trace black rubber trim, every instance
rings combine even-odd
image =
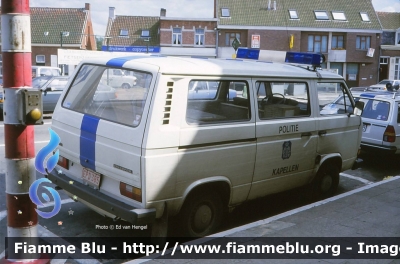
[[[383,152],[390,154],[395,154],[397,150],[397,147],[393,146],[387,146],[377,145],[361,143],[361,149],[364,150],[375,150]]]
[[[129,222],[133,224],[142,225],[154,222],[156,215],[156,211],[154,208],[146,209],[136,208],[132,206],[117,200],[79,182],[75,181],[70,185],[71,178],[70,178],[63,174],[58,174],[54,171],[46,176],[55,184],[70,193],[77,196],[79,202],[79,198],[105,211]]]
[[[225,145],[241,143],[256,143],[257,139],[255,138],[247,138],[249,139],[245,139],[226,141],[214,142],[210,143],[198,144],[189,145],[181,146],[180,145],[178,149],[188,149],[206,147],[222,145]]]

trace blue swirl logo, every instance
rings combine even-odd
[[[60,142],[60,138],[50,127],[49,130],[50,136],[50,140],[49,144],[42,148],[38,153],[36,157],[35,164],[36,170],[42,174],[46,174],[52,171],[56,165],[58,161],[59,157],[59,150],[56,151],[55,154],[48,158],[46,169],[44,166],[45,160],[47,156],[55,150]]]
[[[59,149],[52,155],[47,159],[46,168],[44,165],[47,156],[55,150],[60,142],[60,137],[49,127],[50,139],[49,144],[42,148],[38,153],[36,157],[35,163],[35,167],[37,171],[43,174],[50,173],[55,167],[58,161],[59,157]],[[44,218],[51,218],[59,212],[61,208],[61,199],[57,191],[53,188],[44,186],[50,193],[53,197],[54,203],[54,209],[50,212],[43,212],[37,209],[35,209],[38,214],[39,215]],[[41,183],[46,182],[51,183],[50,179],[44,178],[36,180],[30,187],[29,190],[29,195],[32,202],[39,206],[43,206],[43,204],[40,200],[37,194],[38,187]],[[46,193],[42,193],[42,197],[46,202],[50,202],[50,198]]]
[[[54,201],[54,207],[52,211],[50,212],[43,212],[37,209],[35,209],[38,214],[42,217],[47,219],[52,217],[58,213],[60,211],[61,207],[61,199],[57,191],[50,187],[43,186],[52,194]],[[40,200],[37,194],[37,192],[39,185],[43,182],[47,182],[51,183],[50,179],[45,178],[44,178],[36,180],[30,187],[29,190],[29,195],[32,202],[39,206],[43,206],[43,204]],[[49,197],[46,193],[42,193],[42,197],[46,202],[50,202],[50,198]]]

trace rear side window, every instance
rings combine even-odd
[[[389,112],[390,108],[390,104],[389,102],[372,99],[368,99],[365,103],[364,109],[361,116],[365,118],[387,121],[388,119]]]
[[[112,75],[113,69],[104,66],[92,65],[82,65],[70,87],[62,104],[63,107],[82,113],[94,116],[114,122],[135,127],[139,125],[142,118],[144,106],[146,101],[152,77],[151,73],[138,72],[131,70],[128,71],[132,73],[128,76],[123,76],[119,79]]]
[[[194,80],[189,83],[188,90],[186,120],[188,124],[209,124],[245,121],[250,120],[250,98],[248,98],[248,84],[244,81],[234,81],[228,80],[216,81]]]

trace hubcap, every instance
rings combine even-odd
[[[194,229],[199,230],[203,230],[207,228],[210,225],[212,217],[212,211],[210,207],[206,205],[201,205],[197,210],[194,216]]]

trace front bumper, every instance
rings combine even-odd
[[[80,198],[81,199],[92,205],[97,207],[109,213],[127,221],[133,224],[139,225],[143,225],[148,224],[154,222],[156,215],[156,210],[153,208],[148,209],[144,209],[136,208],[132,206],[115,199],[102,193],[101,192],[79,182],[74,181],[73,184],[70,184],[71,179],[63,174],[59,174],[54,170],[46,176],[50,180],[56,185],[68,192],[78,197],[78,202]]]

